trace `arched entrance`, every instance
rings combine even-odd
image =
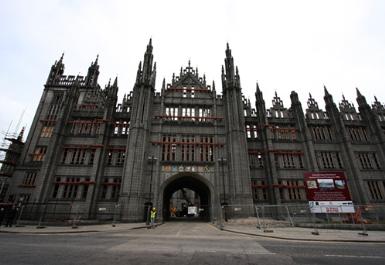
[[[163,221],[178,220],[193,220],[210,221],[211,213],[211,192],[207,182],[201,178],[203,177],[192,175],[177,175],[166,181],[163,192],[162,209]],[[183,203],[175,204],[178,199],[186,200]],[[174,215],[172,208],[175,210]]]

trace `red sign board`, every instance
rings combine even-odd
[[[344,172],[337,171],[335,172],[317,172],[319,173],[309,172],[305,173],[305,184],[308,201],[350,201],[351,199]]]
[[[338,171],[333,172],[309,172],[305,173],[304,177],[307,196],[308,201],[311,212],[318,213],[329,213],[350,212],[354,212],[354,207],[351,198],[346,179],[344,172]]]

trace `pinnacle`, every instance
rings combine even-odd
[[[328,95],[330,95],[325,85],[324,86],[324,90],[325,96]]]
[[[356,88],[356,92],[358,97],[362,96],[362,95],[357,87]]]

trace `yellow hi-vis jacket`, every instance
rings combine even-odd
[[[154,211],[153,209],[151,212],[150,218],[151,216],[151,219],[155,219],[156,215],[156,210]]]

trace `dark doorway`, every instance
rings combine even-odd
[[[210,221],[210,191],[206,184],[196,178],[189,176],[182,176],[168,184],[165,188],[163,196],[163,219],[166,221],[175,221],[179,220],[186,221]]]

